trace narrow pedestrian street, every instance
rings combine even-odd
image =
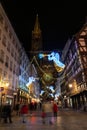
[[[42,122],[41,113],[40,111],[34,112],[33,112],[32,116],[28,116],[27,118],[27,122],[26,123],[22,123],[21,117],[15,116],[13,116],[13,122],[12,124],[6,123],[8,124],[5,124],[1,122],[0,123],[0,130],[11,130],[9,129],[16,130],[30,130],[28,129],[33,130],[50,130],[48,129],[53,130],[78,130],[76,129],[81,130],[86,130],[87,128],[87,112],[77,111],[70,110],[66,109],[62,110],[59,110],[57,120],[57,122],[52,123],[54,124],[49,124],[46,119],[46,123],[44,125]]]

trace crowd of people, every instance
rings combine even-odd
[[[12,109],[11,105],[7,102],[3,105],[1,113],[1,117],[3,118],[3,122],[6,123],[8,123],[9,120],[9,123],[12,123],[12,114],[11,116],[12,112]]]
[[[36,104],[32,102],[29,104],[25,101],[24,102],[20,102],[22,103],[18,102],[16,103],[15,108],[14,110],[13,109],[11,105],[9,103],[5,103],[3,107],[2,112],[3,116],[2,114],[3,122],[5,123],[9,123],[7,122],[11,123],[13,122],[12,119],[13,116],[12,115],[13,111],[14,111],[16,116],[20,116],[23,123],[26,123],[27,119],[28,118],[26,118],[29,113],[32,114],[33,111],[37,110],[37,109],[41,111],[41,116],[43,124],[44,123],[46,123],[46,119],[51,125],[53,123],[53,119],[57,120],[58,105],[57,104],[55,101],[45,101],[41,103],[37,104]]]

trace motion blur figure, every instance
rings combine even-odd
[[[9,123],[12,123],[12,117],[11,112],[12,114],[12,108],[10,104],[8,103],[6,103],[3,107],[2,111],[4,115],[3,119],[4,117],[4,123],[8,123],[9,120]]]

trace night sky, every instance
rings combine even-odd
[[[1,2],[8,17],[18,37],[20,41],[24,47],[27,53],[29,53],[30,49],[32,31],[34,27],[36,16],[36,14],[38,14],[40,26],[42,32],[43,44],[43,49],[47,51],[51,50],[59,50],[61,51],[63,49],[66,42],[66,41],[74,35],[82,28],[83,24],[85,24],[86,21],[87,11],[86,3],[83,1],[84,2],[78,1],[76,4],[76,0],[71,0],[68,2],[64,3],[64,0],[58,1],[57,1],[54,3],[53,3],[55,0],[51,2],[51,0],[46,1],[46,2],[42,0],[41,1],[35,0],[30,1],[28,0],[2,0]],[[31,2],[33,3],[30,3]]]

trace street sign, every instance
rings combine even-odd
[[[4,87],[0,87],[0,92],[4,90]]]

